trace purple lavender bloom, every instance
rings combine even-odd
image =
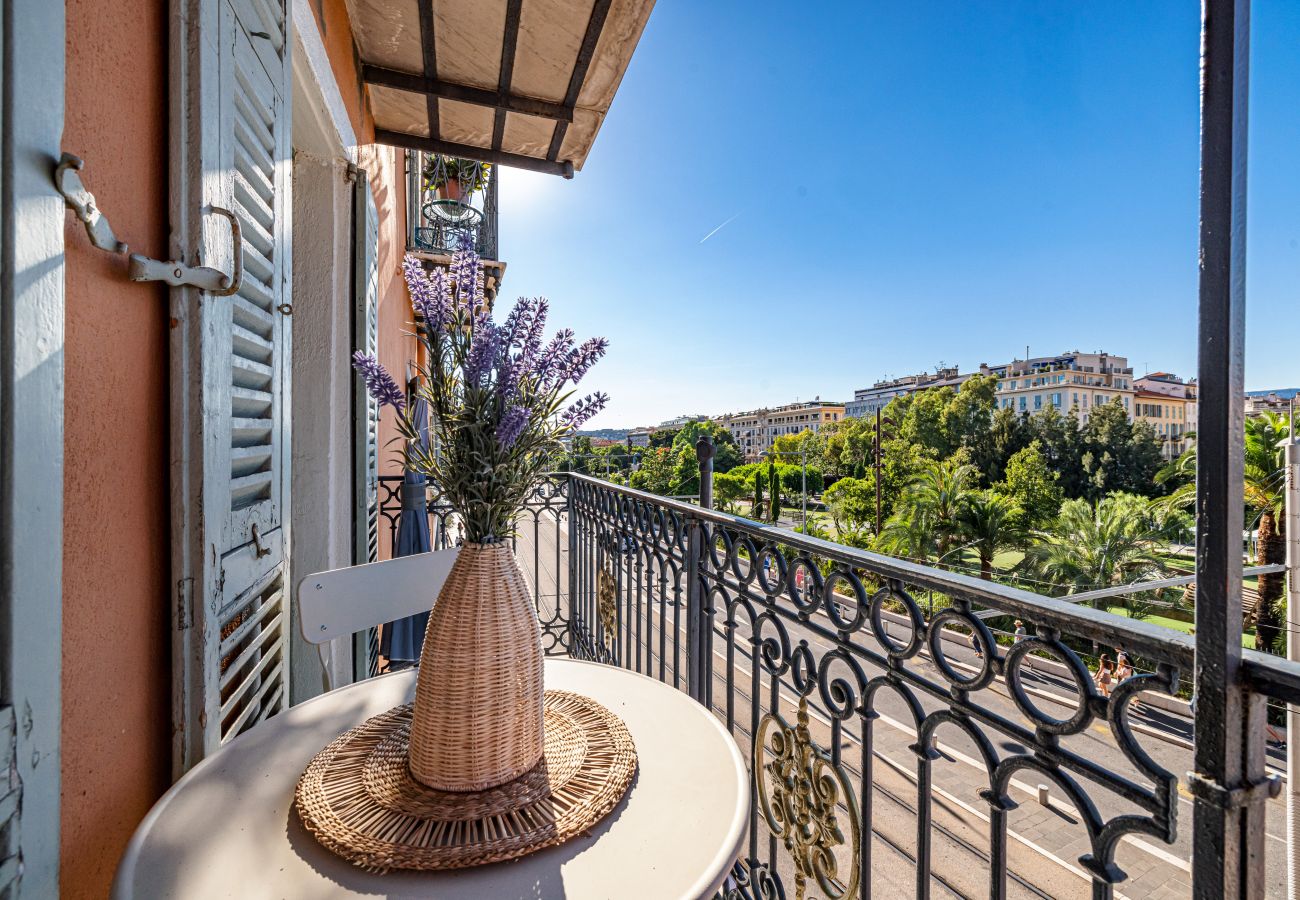
[[[557,373],[557,368],[573,347],[574,333],[571,329],[563,329],[557,333],[553,339],[541,352],[536,361],[535,370],[536,376],[543,386],[552,386],[551,380]]]
[[[533,301],[528,298],[520,297],[508,315],[502,327],[503,336],[502,343],[504,347],[517,347],[521,345],[522,336],[526,333],[532,312]]]
[[[482,304],[483,288],[481,281],[480,258],[473,248],[472,241],[466,236],[462,241],[459,249],[454,252],[450,271],[455,284],[456,298],[456,306],[474,309]]]
[[[496,431],[497,441],[502,448],[508,449],[514,446],[526,427],[531,417],[531,411],[524,406],[511,406],[504,413],[498,423]]]
[[[519,385],[529,368],[529,363],[521,357],[512,357],[509,353],[506,345],[502,342],[498,359],[496,364],[497,380],[497,400],[499,409],[512,400]]]
[[[353,365],[361,374],[371,397],[378,401],[381,406],[389,404],[401,413],[405,408],[405,400],[404,393],[395,380],[374,356],[358,351],[353,355]]]
[[[497,359],[499,346],[499,330],[487,315],[482,315],[475,321],[471,345],[465,361],[464,372],[467,386],[476,388],[481,386],[483,380],[492,368]]]
[[[596,392],[576,402],[561,414],[560,421],[563,426],[576,429],[602,410],[609,400],[608,396],[601,392]]]
[[[591,338],[575,349],[570,351],[563,360],[557,372],[557,383],[569,381],[576,385],[586,373],[604,354],[608,345],[607,338]]]
[[[443,328],[450,319],[452,300],[444,269],[436,268],[431,276],[416,257],[407,255],[403,263],[403,273],[411,295],[413,308],[426,322],[430,331],[437,331]]]
[[[523,356],[530,361],[537,356],[541,349],[542,336],[549,310],[549,301],[543,297],[533,298],[533,315],[520,346]]]

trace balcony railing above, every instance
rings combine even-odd
[[[408,217],[408,250],[423,252],[436,256],[449,255],[468,237],[483,261],[500,261],[498,241],[498,172],[494,166],[484,189],[463,201],[438,198],[434,192],[424,190],[422,173],[431,154],[420,151],[407,151]]]

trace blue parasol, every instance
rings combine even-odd
[[[396,558],[431,551],[431,544],[426,491],[427,483],[425,474],[413,470],[407,466],[401,488],[402,506],[397,525],[392,556]],[[401,668],[418,663],[429,616],[427,611],[386,624],[382,632],[380,652],[389,662],[390,668]],[[430,442],[427,403],[418,397],[413,400],[413,417],[419,424],[419,444],[427,452]]]

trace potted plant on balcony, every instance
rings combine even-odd
[[[432,412],[436,451],[425,446],[397,383],[374,358],[357,353],[354,362],[377,401],[396,408],[408,466],[425,474],[463,522],[465,541],[433,608],[425,636],[411,725],[408,760],[410,774],[424,786],[445,791],[478,791],[513,780],[536,766],[543,754],[543,704],[541,636],[531,596],[509,541],[524,503],[542,481],[547,463],[561,448],[561,442],[604,406],[608,398],[598,392],[572,403],[573,387],[605,352],[607,341],[596,337],[576,346],[572,330],[561,330],[547,343],[542,342],[548,306],[545,298],[521,299],[500,325],[494,322],[483,293],[482,272],[476,253],[462,245],[449,268],[427,273],[418,260],[408,257],[403,268],[415,309],[427,326],[419,331],[427,362],[420,367],[420,392]]]
[[[485,188],[491,175],[491,165],[477,161],[434,154],[426,159],[423,172],[423,189],[427,192],[432,192],[440,199],[466,204],[472,196]]]

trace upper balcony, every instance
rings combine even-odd
[[[504,271],[498,243],[498,170],[496,166],[463,160],[418,150],[406,152],[407,220],[407,250],[442,264],[449,262],[452,253],[466,240],[470,242],[488,269],[496,269],[499,277]]]

